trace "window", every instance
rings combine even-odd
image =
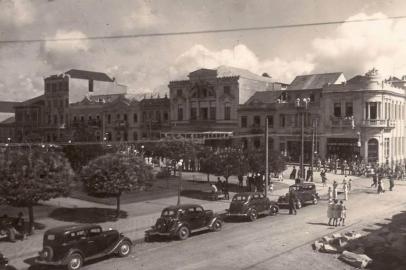
[[[128,120],[127,114],[125,114],[123,115],[124,121],[126,121]]]
[[[260,139],[256,138],[255,137],[254,144],[255,149],[256,148],[260,148],[261,143],[260,145]]]
[[[156,111],[156,121],[160,122],[161,120],[161,115],[160,111]]]
[[[258,126],[256,127],[260,126],[261,122],[260,124],[261,121],[260,116],[254,116],[253,120],[254,126]]]
[[[119,120],[121,116],[119,115],[121,114],[117,114],[116,117],[117,120]]]
[[[345,105],[345,115],[346,117],[350,117],[353,116],[353,103],[351,102],[346,102]]]
[[[77,116],[73,116],[73,121],[76,122],[77,120]]]
[[[200,108],[200,119],[203,120],[208,120],[208,108]]]
[[[138,133],[137,132],[133,132],[133,140],[136,141],[138,140]]]
[[[337,117],[341,117],[341,103],[334,103],[334,116]]]
[[[178,108],[177,117],[178,121],[183,121],[183,108],[179,106]]]
[[[90,114],[88,117],[89,122],[90,121],[92,120],[92,116]]]
[[[89,230],[89,234],[90,238],[92,236],[96,236],[100,234],[101,232],[101,228],[92,228]]]
[[[223,91],[224,89],[224,94],[226,95],[230,95],[231,93],[231,91],[230,86],[224,86]]]
[[[190,115],[191,119],[192,120],[196,120],[197,118],[197,108],[191,108],[191,117]]]
[[[243,128],[247,128],[247,116],[241,116],[241,127]]]
[[[224,118],[226,120],[230,120],[231,118],[231,109],[230,104],[226,103],[225,105]]]
[[[216,107],[210,107],[210,120],[216,120]]]
[[[273,115],[269,115],[267,116],[268,122],[268,126],[269,128],[273,128],[274,121],[273,120]]]
[[[176,91],[177,95],[177,96],[181,96],[182,94],[182,89],[177,89],[177,93]]]
[[[168,116],[168,112],[164,112],[164,116],[163,114],[164,118],[164,121],[168,121],[169,117]]]
[[[281,127],[285,127],[286,123],[286,115],[282,114],[280,114],[279,117],[279,126]]]
[[[138,116],[135,112],[133,115],[133,122],[136,123],[138,122]]]
[[[377,119],[377,103],[375,102],[371,102],[370,104],[369,102],[370,108],[370,115],[369,113],[370,119]]]
[[[57,124],[58,120],[57,115],[54,115],[53,122],[55,125]]]
[[[124,131],[123,136],[123,140],[126,141],[128,140],[128,135],[127,131]]]
[[[89,81],[89,90],[88,88],[89,92],[93,92],[93,80],[89,80],[88,83]]]
[[[315,95],[314,94],[310,94],[309,99],[310,97],[310,102],[315,102]]]
[[[111,116],[109,113],[107,116],[107,121],[109,125],[111,122]]]
[[[84,115],[80,116],[80,121],[83,122],[84,122],[84,116],[82,116]]]

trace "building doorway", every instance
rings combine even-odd
[[[359,148],[357,144],[359,139],[355,138],[328,138],[327,141],[327,158],[330,158],[337,159],[337,158],[348,161],[357,159],[360,155],[360,146]]]
[[[374,163],[379,161],[379,144],[377,139],[373,138],[368,141],[368,159],[367,157],[368,162]]]

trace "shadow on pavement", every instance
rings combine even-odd
[[[116,210],[109,208],[58,208],[50,213],[49,217],[57,220],[66,222],[85,223],[100,223],[112,221],[117,221],[116,214]],[[124,211],[120,211],[119,218],[127,218],[127,212]]]
[[[402,211],[401,213],[394,215],[388,224],[378,223],[374,224],[380,228],[376,229],[364,229],[368,234],[358,239],[349,242],[347,249],[348,250],[356,253],[365,254],[373,260],[372,264],[368,265],[368,268],[374,270],[381,270],[379,269],[392,270],[405,269],[406,261],[405,251],[406,249],[406,241],[405,237],[406,233],[406,211]]]

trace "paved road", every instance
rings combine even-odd
[[[222,231],[214,233],[202,233],[194,235],[185,241],[169,241],[149,243],[137,243],[134,252],[130,257],[122,259],[112,258],[86,265],[83,269],[109,270],[114,269],[175,269],[179,270],[194,269],[316,269],[353,269],[343,264],[330,255],[322,255],[312,252],[310,244],[319,237],[341,230],[359,230],[368,226],[373,223],[389,218],[394,214],[405,209],[406,199],[403,195],[406,190],[406,184],[402,184],[396,186],[396,191],[378,195],[372,190],[365,186],[353,192],[347,205],[348,209],[348,226],[337,228],[326,226],[326,202],[322,201],[316,206],[310,205],[300,210],[296,216],[288,215],[286,210],[274,217],[263,217],[254,222],[240,222],[226,223]]]

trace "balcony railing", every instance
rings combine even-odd
[[[352,127],[352,122],[353,120],[349,118],[335,117],[331,117],[331,126],[337,128],[341,128]]]
[[[384,119],[366,119],[368,120],[363,120],[361,124],[364,127],[370,127],[387,128],[394,128],[395,126],[395,122],[394,120]]]
[[[128,128],[129,124],[128,121],[124,120],[117,120],[116,122],[115,120],[114,127],[117,129],[124,129]]]

